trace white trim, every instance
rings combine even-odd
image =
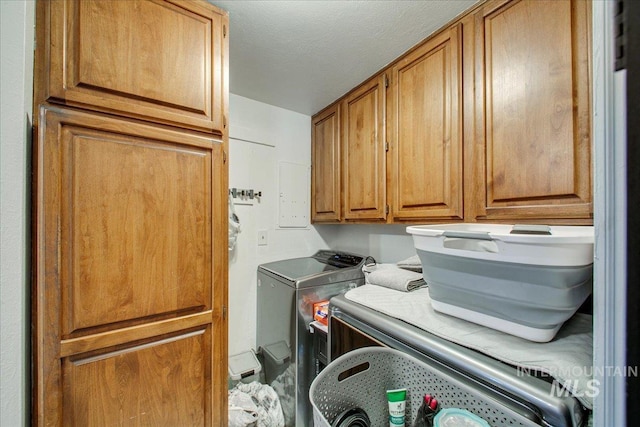
[[[0,106],[0,326],[0,426],[29,426],[31,401],[30,318],[30,209],[31,117],[33,93],[33,80],[35,1],[0,1]]]
[[[254,128],[244,127],[240,125],[236,124],[231,124],[229,129],[230,134],[229,138],[232,139],[256,144],[263,145],[270,147],[276,147],[275,143],[267,142],[268,141],[277,141],[276,136],[264,132]]]
[[[626,317],[626,137],[625,133],[626,119],[625,83],[626,71],[614,73],[613,48],[614,44],[612,24],[616,2],[593,0],[593,137],[594,159],[594,215],[595,237],[594,282],[594,367],[625,367]],[[594,426],[624,426],[626,405],[625,380],[623,376],[601,375],[594,378],[599,382],[599,391],[594,400]]]

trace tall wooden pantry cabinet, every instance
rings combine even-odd
[[[33,358],[33,426],[227,426],[227,183],[228,14],[204,1],[156,0],[103,1],[39,0],[37,6],[37,35],[34,106],[34,216],[32,314]]]

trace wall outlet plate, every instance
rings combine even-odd
[[[257,241],[258,239],[258,246],[266,246],[268,242],[267,239],[267,230],[258,230]]]

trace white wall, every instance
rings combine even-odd
[[[341,224],[339,225],[316,225],[315,228],[331,248],[363,255],[370,255],[379,263],[389,263],[396,262],[416,254],[411,235],[406,233],[406,226],[402,225],[372,224],[355,224],[347,225]]]
[[[229,255],[229,355],[235,354],[255,348],[256,320],[256,273],[258,265],[270,261],[312,255],[318,248],[327,248],[326,244],[312,227],[289,229],[278,228],[278,168],[281,161],[310,166],[310,117],[231,94],[230,99],[229,187],[252,189],[263,192],[261,199],[247,200],[236,199],[235,209],[241,223],[241,232],[238,236],[236,247]],[[258,246],[258,230],[267,230],[267,246]]]
[[[256,320],[256,271],[259,264],[276,260],[313,255],[317,249],[329,248],[374,256],[378,262],[394,262],[415,254],[411,238],[405,231],[405,227],[397,225],[320,225],[294,229],[278,228],[278,168],[280,162],[290,162],[310,166],[311,117],[232,94],[230,98],[230,121],[229,186],[244,189],[252,189],[263,192],[261,199],[235,199],[235,208],[240,220],[242,230],[238,237],[236,247],[229,255],[229,355],[235,354],[255,348]],[[267,246],[258,246],[258,230],[267,230]],[[310,175],[306,174],[304,188],[310,189]]]
[[[0,158],[1,171],[0,192],[1,199],[0,214],[1,245],[0,274],[0,426],[26,426],[29,422],[29,367],[29,343],[30,339],[29,316],[30,275],[29,270],[29,191],[27,187],[30,158],[30,123],[28,119],[31,109],[33,70],[33,45],[34,1],[0,1],[0,50],[1,54],[0,83],[0,117],[1,121]]]

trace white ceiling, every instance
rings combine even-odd
[[[230,92],[241,96],[309,115],[314,114],[381,69],[410,48],[474,4],[478,0],[377,0],[373,1],[349,0],[244,0],[228,1],[208,0],[229,12],[230,20]]]

